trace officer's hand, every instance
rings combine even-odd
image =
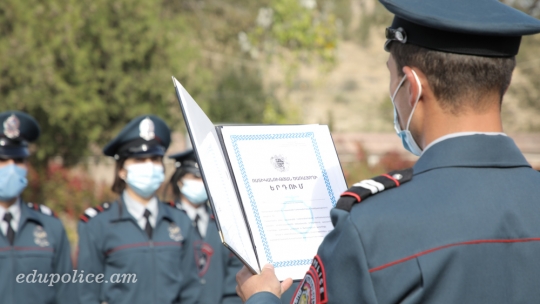
[[[257,275],[253,275],[245,266],[237,273],[236,277],[237,285],[236,289],[237,293],[241,298],[243,302],[247,301],[251,296],[258,292],[268,291],[280,298],[282,294],[291,286],[293,282],[291,278],[289,278],[280,283],[275,274],[273,265],[267,263],[263,268],[261,274]]]

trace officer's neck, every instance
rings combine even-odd
[[[126,190],[127,195],[129,195],[129,197],[135,201],[144,205],[145,206],[148,204],[153,197],[153,196],[148,197],[150,198],[145,198],[139,195],[129,187],[126,187],[125,192]]]
[[[194,208],[194,209],[198,209],[199,208],[204,207],[204,204],[195,204],[191,202],[187,199],[184,197],[181,198],[182,203],[187,204]]]
[[[12,199],[7,201],[0,201],[0,206],[4,208],[4,209],[8,209],[11,206],[17,201],[18,197],[16,197]]]
[[[438,103],[425,103],[421,110],[422,114],[421,127],[417,130],[422,130],[419,142],[420,146],[424,148],[437,139],[443,136],[455,133],[464,132],[503,132],[499,98],[498,94],[493,94],[493,96],[486,96],[482,103],[487,106],[477,110],[470,108],[464,109],[456,114],[443,110]]]

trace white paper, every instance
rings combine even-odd
[[[213,124],[181,84],[173,76],[173,81],[184,116],[193,147],[198,157],[204,182],[217,216],[224,242],[238,254],[256,273],[261,271],[253,247],[247,226],[243,219],[243,215],[227,165]]]
[[[340,194],[347,189],[343,175],[329,131],[326,126],[312,125],[302,126],[225,126],[221,131],[247,218],[254,238],[257,254],[260,264],[273,263],[279,280],[287,278],[300,279],[304,277],[323,239],[333,228],[330,218],[330,209],[334,207]]]

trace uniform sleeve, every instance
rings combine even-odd
[[[358,230],[352,221],[348,212],[334,208],[331,213],[334,230],[327,235],[318,250],[318,254],[314,259],[309,271],[299,285],[293,296],[291,303],[352,303],[373,304],[377,303],[362,242]],[[269,293],[257,293],[245,302],[249,304],[268,303],[280,303],[278,298]],[[318,299],[310,299],[313,293]]]
[[[78,226],[79,238],[78,260],[77,264],[79,273],[84,270],[85,275],[92,274],[96,275],[104,273],[104,258],[99,246],[97,244],[94,236],[87,223],[80,222]],[[78,288],[78,293],[81,304],[96,304],[101,303],[100,295],[101,293],[101,285],[97,283],[78,282],[77,286]]]
[[[377,303],[377,301],[373,287],[365,253],[358,229],[351,219],[350,213],[339,209],[333,209],[331,212],[332,221],[335,227],[333,231],[328,234],[319,248],[318,253],[314,261],[318,259],[321,265],[320,269],[312,266],[311,272],[323,271],[322,287],[323,293],[319,292],[322,303],[325,299],[330,303],[362,303],[366,304]],[[299,285],[299,289],[306,285],[306,277]],[[297,297],[293,297],[292,303],[298,302]]]
[[[248,304],[280,304],[282,303],[280,299],[275,295],[269,292],[258,292],[250,297],[245,303]]]
[[[73,275],[73,267],[71,257],[71,252],[69,242],[65,231],[62,226],[60,229],[60,241],[57,246],[55,256],[54,273],[59,275],[68,274]],[[77,295],[76,288],[75,284],[70,282],[68,283],[59,283],[55,285],[56,291],[56,296],[55,303],[60,304],[66,304],[77,303]]]
[[[243,264],[234,254],[227,250],[225,250],[227,256],[227,260],[225,272],[224,285],[224,289],[223,293],[222,304],[238,304],[242,303],[240,298],[236,292],[236,274],[240,271],[243,266]]]
[[[180,291],[180,299],[182,304],[187,303],[197,303],[201,290],[197,269],[195,262],[194,252],[193,245],[193,232],[190,224],[189,230],[185,237],[182,252],[181,260],[182,270],[184,275],[183,278],[182,287]]]

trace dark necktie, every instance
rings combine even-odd
[[[6,212],[4,216],[3,220],[7,222],[8,226],[7,233],[6,235],[10,245],[13,245],[14,237],[15,233],[11,225],[11,221],[13,218],[12,214],[10,212]]]
[[[150,239],[152,239],[152,235],[153,229],[150,223],[149,218],[151,214],[151,212],[147,209],[146,208],[143,216],[145,217],[146,221],[145,229],[144,229]]]
[[[200,237],[202,238],[202,234],[201,234],[199,229],[198,224],[200,220],[200,217],[198,213],[197,213],[195,218],[193,222],[193,225]]]

